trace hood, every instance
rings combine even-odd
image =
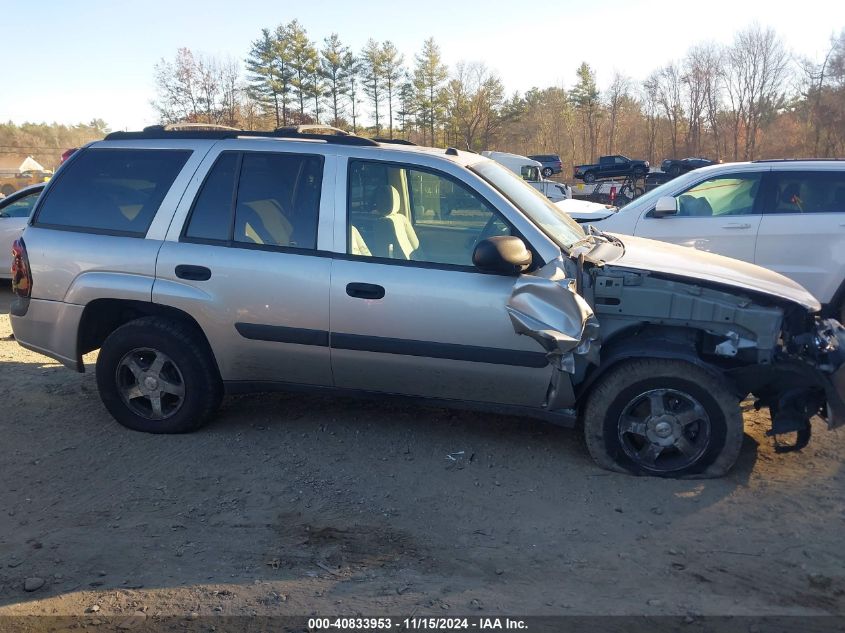
[[[609,264],[644,271],[648,271],[695,280],[700,280],[771,296],[798,304],[812,312],[820,311],[821,306],[817,299],[798,283],[774,271],[738,260],[668,243],[625,235],[617,235],[625,247],[624,255]]]
[[[616,207],[584,200],[574,199],[575,198],[558,201],[553,204],[565,212],[574,220],[579,223],[584,223],[597,222],[607,218],[618,210]]]

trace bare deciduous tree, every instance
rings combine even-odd
[[[773,30],[755,24],[737,34],[733,45],[727,51],[726,91],[730,101],[733,130],[734,159],[738,160],[740,153],[740,138],[743,142],[743,158],[751,161],[755,156],[761,120],[777,108],[784,92],[783,86],[788,70],[789,57],[783,45]]]

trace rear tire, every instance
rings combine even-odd
[[[674,165],[670,168],[669,173],[672,177],[676,177],[680,175],[681,171],[681,169],[679,165]]]
[[[584,174],[583,179],[585,183],[590,184],[596,181],[596,177],[594,173],[595,172],[589,171]]]
[[[103,344],[96,365],[96,378],[101,399],[109,412],[120,424],[137,431],[166,434],[191,432],[203,426],[212,416],[222,400],[222,384],[212,355],[205,341],[195,330],[180,323],[159,317],[143,317],[123,325],[110,334]]]
[[[698,366],[681,360],[644,359],[625,362],[610,370],[591,391],[583,412],[584,436],[588,451],[598,465],[608,470],[633,474],[666,477],[720,477],[727,473],[738,458],[743,439],[743,421],[738,401],[723,382]]]
[[[542,169],[542,175],[546,178],[550,178],[553,174],[553,170],[547,167]]]

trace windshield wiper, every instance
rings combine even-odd
[[[588,229],[587,233],[591,236],[596,236],[601,238],[608,242],[612,243],[620,247],[624,247],[623,242],[619,238],[609,234],[597,228],[592,225],[588,225]]]

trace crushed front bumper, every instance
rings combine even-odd
[[[845,326],[833,319],[819,319],[816,323],[816,333],[814,339],[815,346],[820,354],[817,360],[817,370],[824,389],[827,406],[827,424],[830,429],[845,425]]]
[[[831,374],[823,374],[822,378],[824,385],[827,404],[827,424],[830,429],[839,427],[845,425],[845,363]]]

